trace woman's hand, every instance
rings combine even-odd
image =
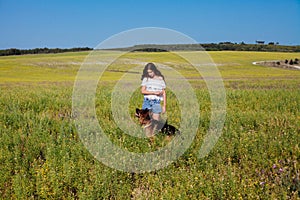
[[[159,92],[154,92],[154,94],[158,96],[162,96],[164,92],[162,91],[157,91]]]

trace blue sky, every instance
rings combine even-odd
[[[102,0],[24,0],[0,0],[0,49],[13,48],[27,49],[48,47],[49,48],[94,47],[104,40],[117,33],[135,28],[150,27],[158,27],[171,29],[185,34],[201,43],[238,42],[253,43],[257,40],[263,40],[267,42],[277,42],[288,45],[300,45],[300,0],[207,0],[203,1],[198,0]]]

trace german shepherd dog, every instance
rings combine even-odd
[[[155,131],[158,129],[159,129],[158,131],[162,133],[168,135],[166,136],[171,136],[176,134],[180,134],[180,131],[176,128],[173,126],[168,124],[167,121],[165,123],[155,120],[151,119],[151,111],[147,109],[140,109],[136,108],[136,111],[135,116],[139,118],[139,121],[140,125],[144,126],[144,128],[147,137],[152,137],[155,135]]]

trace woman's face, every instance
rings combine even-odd
[[[155,74],[153,70],[149,69],[147,71],[149,77],[152,78],[156,75]]]

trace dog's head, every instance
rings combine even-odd
[[[150,122],[151,122],[150,114],[150,110],[146,109],[140,109],[136,108],[136,111],[135,116],[139,118],[139,121],[141,125],[145,125],[149,123]]]

